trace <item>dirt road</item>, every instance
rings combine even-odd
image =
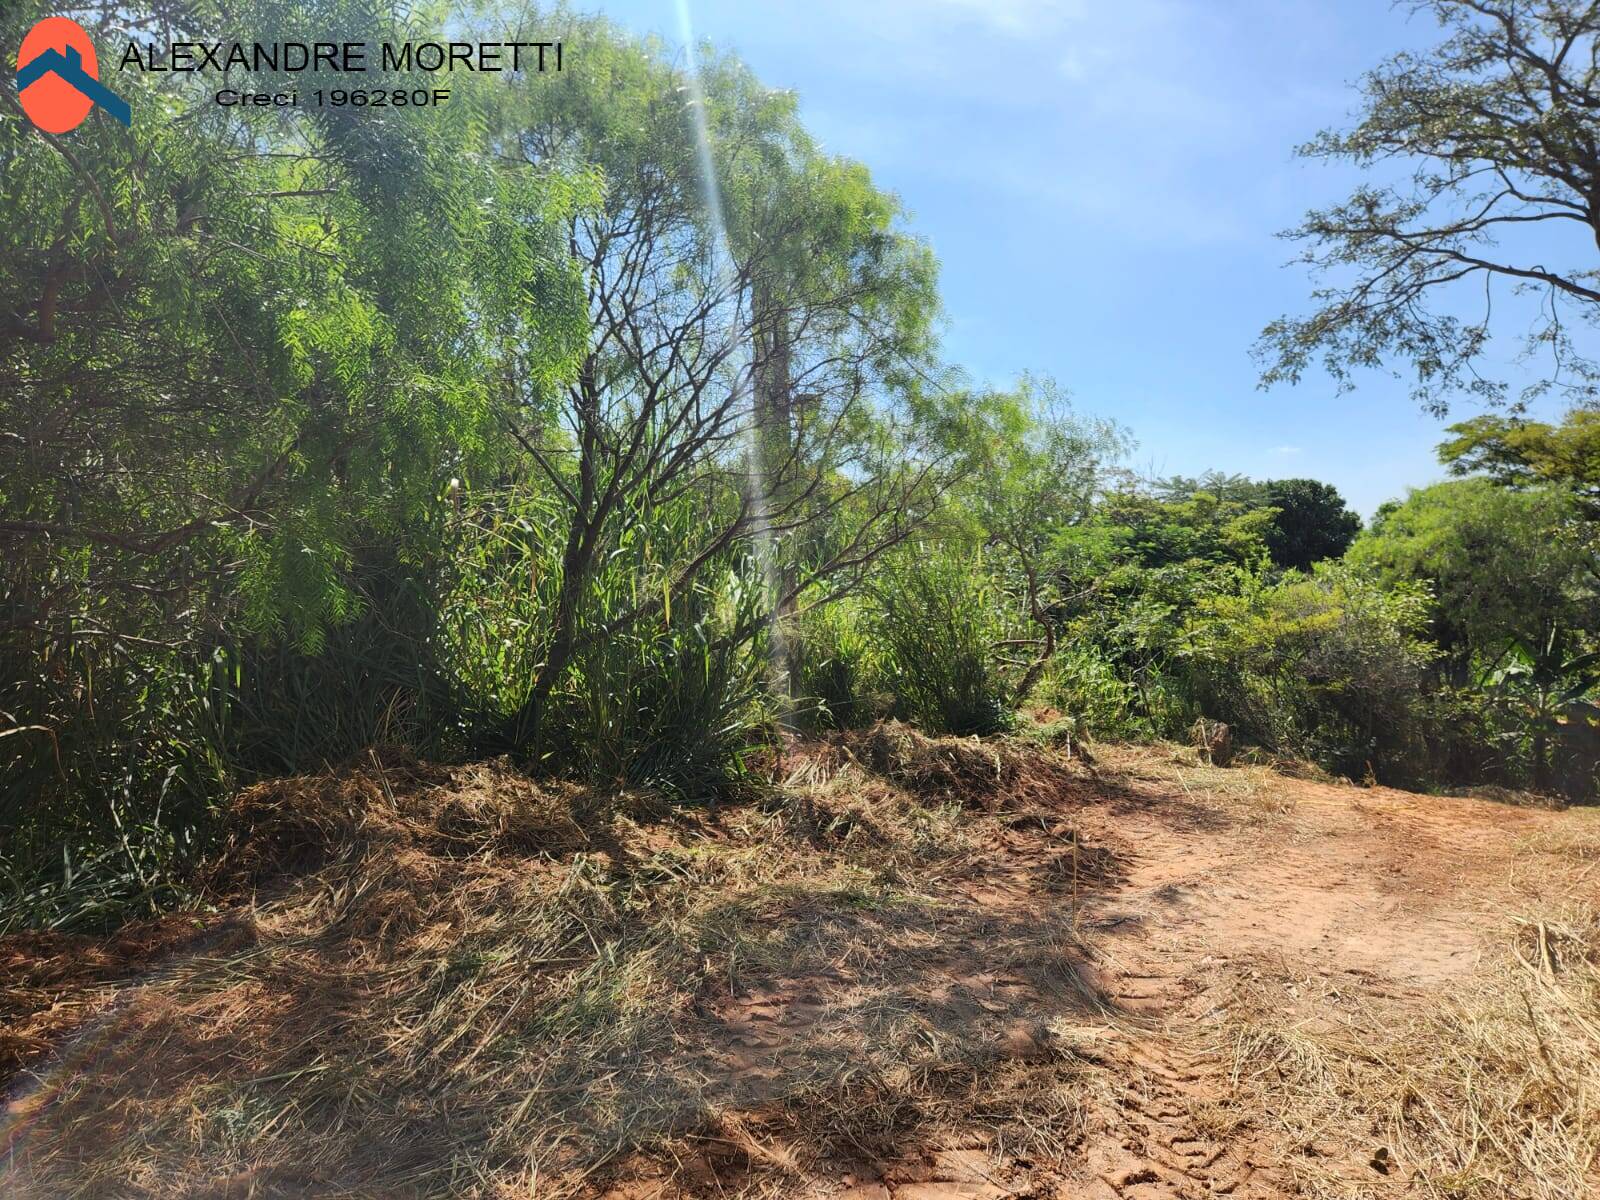
[[[1354,1113],[1308,1131],[1267,1111],[1238,1079],[1240,1034],[1265,1017],[1276,1027],[1367,1032],[1375,1039],[1437,1006],[1503,950],[1512,913],[1600,897],[1600,812],[1558,813],[1491,802],[1302,780],[1260,772],[1192,771],[1181,757],[1133,749],[1103,752],[1094,787],[1022,820],[1013,821],[978,867],[950,884],[970,906],[968,918],[946,927],[936,968],[919,972],[916,989],[932,1003],[963,991],[1002,1020],[1001,1051],[1026,1060],[1064,1052],[1076,1067],[1082,1135],[1060,1162],[1040,1162],[1030,1153],[1008,1154],[980,1122],[944,1134],[898,1159],[846,1163],[831,1180],[820,1170],[796,1193],[864,1200],[1001,1200],[1006,1197],[1057,1196],[1101,1200],[1188,1200],[1216,1196],[1270,1200],[1342,1183],[1351,1195],[1421,1193],[1421,1182]],[[726,1009],[742,1066],[807,1052],[815,1014],[849,1008],[848,989],[832,978],[789,980]],[[1074,845],[1080,869],[1071,938],[1035,940],[1036,960],[1020,961],[1004,930],[1057,928]],[[660,1181],[619,1186],[613,1198],[674,1194]],[[1064,978],[1042,968],[1054,958]]]
[[[0,944],[17,1044],[50,1044],[17,1079],[0,1130],[0,1193],[22,1196],[552,1195],[628,1200],[689,1197],[838,1197],[850,1200],[1269,1200],[1300,1195],[1584,1198],[1595,1180],[1589,1099],[1567,1079],[1595,1063],[1599,991],[1577,992],[1600,892],[1600,816],[1294,779],[1263,768],[1214,769],[1173,748],[1101,749],[1093,768],[900,734],[795,750],[786,804],[700,816],[594,818],[490,767],[368,772],[286,788],[253,803],[275,853],[312,831],[335,848],[293,856],[302,874],[223,908],[196,944],[133,965],[89,940]],[[539,828],[509,826],[540,803],[561,809]],[[1513,998],[1504,1012],[1467,1006],[1478,994]]]

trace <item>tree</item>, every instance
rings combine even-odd
[[[1500,402],[1509,388],[1484,365],[1497,292],[1530,292],[1526,352],[1543,354],[1546,368],[1522,398],[1554,389],[1581,403],[1600,395],[1600,370],[1579,348],[1570,322],[1593,325],[1600,316],[1593,247],[1600,239],[1600,45],[1600,7],[1591,0],[1427,0],[1412,7],[1436,18],[1448,36],[1428,53],[1401,52],[1364,77],[1362,117],[1352,130],[1325,130],[1299,151],[1308,158],[1348,162],[1372,173],[1393,163],[1411,166],[1403,182],[1365,181],[1341,204],[1313,212],[1285,235],[1305,245],[1299,260],[1328,282],[1314,293],[1318,308],[1308,317],[1281,317],[1267,326],[1257,346],[1265,384],[1298,381],[1316,358],[1346,388],[1353,370],[1395,360],[1410,362],[1417,399],[1440,412],[1457,393]],[[1466,304],[1478,304],[1475,316],[1458,316]]]
[[[1109,532],[1117,560],[1147,570],[1179,565],[1201,568],[1254,570],[1265,565],[1265,542],[1274,515],[1257,503],[1223,498],[1202,489],[1176,499],[1161,499],[1136,486],[1116,489],[1107,494],[1096,512],[1096,525]]]
[[[1086,521],[1104,484],[1107,462],[1125,449],[1126,437],[1114,423],[1077,416],[1053,380],[1023,377],[1014,396],[1005,397],[1004,415],[981,451],[981,460],[964,491],[986,542],[1004,553],[1020,579],[1024,607],[1037,635],[1013,692],[1012,703],[1026,700],[1056,649],[1057,627],[1061,618],[1063,573],[1049,571],[1051,554],[1066,533]]]
[[[1435,651],[1425,638],[1427,591],[1416,584],[1388,586],[1366,571],[1341,561],[1318,563],[1309,574],[1246,578],[1239,590],[1202,598],[1186,625],[1182,653],[1201,712],[1222,719],[1248,739],[1269,748],[1322,761],[1353,777],[1371,769],[1383,777],[1411,779],[1420,706],[1426,693],[1426,668]]]
[[[1502,485],[1515,488],[1554,486],[1570,492],[1590,519],[1600,519],[1600,411],[1575,409],[1558,425],[1489,413],[1449,427],[1453,436],[1439,447],[1440,458],[1456,476],[1480,471]]]
[[[1361,528],[1360,518],[1348,509],[1342,496],[1331,485],[1310,479],[1267,480],[1259,486],[1261,503],[1276,510],[1271,526],[1265,531],[1265,539],[1274,564],[1280,568],[1307,571],[1315,562],[1341,557]]]
[[[1240,512],[1274,509],[1271,520],[1260,528],[1274,565],[1281,569],[1308,570],[1314,562],[1341,556],[1360,528],[1360,521],[1334,487],[1312,479],[1254,481],[1244,476],[1213,471],[1194,478],[1175,476],[1153,483],[1150,494],[1161,501],[1189,501],[1201,493]]]
[[[20,118],[14,91],[0,99],[12,117],[0,126],[0,373],[0,634],[138,636],[130,610],[112,617],[108,600],[200,628],[194,597],[228,598],[198,615],[214,620],[242,614],[254,629],[284,627],[311,641],[352,606],[344,572],[357,540],[403,540],[425,524],[442,488],[487,450],[506,402],[493,367],[509,348],[544,387],[573,366],[584,319],[560,230],[578,192],[551,170],[496,160],[476,132],[474,89],[458,93],[456,116],[430,108],[310,109],[290,115],[213,105],[194,76],[126,74],[135,108],[175,113],[126,128],[92,118],[70,141],[45,138]],[[376,44],[397,32],[364,16],[367,6],[328,0],[309,5],[258,5],[246,25],[203,4],[165,17],[169,34],[201,39],[218,30],[274,42],[333,27]],[[40,11],[27,4],[0,18],[7,45]],[[99,33],[124,29],[125,6],[107,3],[98,9]]]
[[[48,137],[24,120],[13,88],[0,89],[0,583],[0,876],[54,878],[38,895],[70,891],[88,859],[106,886],[152,901],[157,877],[203,843],[218,798],[246,772],[315,762],[344,733],[405,723],[431,669],[430,588],[442,574],[451,481],[495,474],[508,459],[503,421],[532,394],[548,394],[575,370],[587,327],[580,277],[565,239],[569,215],[594,198],[584,176],[502,157],[484,135],[486,97],[504,87],[502,77],[456,77],[450,105],[269,109],[216,105],[212,75],[126,72],[115,83],[135,111],[131,128],[96,113],[67,137]],[[268,0],[250,5],[103,2],[72,7],[101,48],[138,40],[312,42],[335,30],[378,62],[377,46],[422,32],[362,0]],[[0,7],[0,44],[12,48],[48,6],[30,0]],[[263,92],[332,86],[313,73],[254,77]],[[404,665],[392,675],[341,646],[366,645]],[[356,636],[402,609],[417,621]]]
[[[770,609],[783,633],[800,595],[820,587],[825,596],[856,585],[884,550],[903,539],[938,496],[946,457],[939,446],[921,441],[907,401],[930,366],[935,264],[926,247],[903,231],[901,209],[858,164],[824,155],[800,124],[794,97],[765,88],[736,60],[704,53],[701,70],[683,70],[655,43],[633,39],[598,19],[582,22],[585,54],[554,81],[508,93],[496,133],[523,163],[596,170],[603,182],[600,203],[572,214],[567,241],[584,270],[591,334],[573,381],[548,396],[533,390],[510,426],[531,475],[564,507],[563,549],[546,633],[529,658],[527,696],[506,721],[506,741],[538,756],[548,703],[578,654],[668,607],[705,570],[734,554],[758,555],[769,564]],[[696,538],[640,586],[637,603],[599,619],[584,597],[633,515],[686,499],[701,506]]]
[[[1442,483],[1412,491],[1404,501],[1385,511],[1351,548],[1350,561],[1375,568],[1389,584],[1425,582],[1432,592],[1432,630],[1457,683],[1467,683],[1481,665],[1497,661],[1514,645],[1549,646],[1555,631],[1593,630],[1600,619],[1583,543],[1572,535],[1579,518],[1571,498],[1559,489],[1544,487],[1513,492],[1481,477]]]

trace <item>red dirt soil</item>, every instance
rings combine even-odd
[[[639,1153],[594,1172],[578,1193],[618,1200],[747,1195],[873,1200],[1200,1200],[1207,1197],[1264,1200],[1303,1195],[1291,1160],[1307,1152],[1334,1158],[1354,1179],[1373,1171],[1374,1194],[1406,1194],[1405,1165],[1371,1164],[1372,1145],[1295,1146],[1267,1112],[1221,1117],[1237,1090],[1216,1035],[1230,1012],[1268,982],[1306,1022],[1323,1021],[1348,1003],[1392,1005],[1397,1015],[1436,1001],[1475,972],[1505,930],[1504,912],[1531,901],[1600,896],[1593,864],[1538,851],[1538,838],[1573,826],[1592,834],[1595,816],[1288,778],[1262,769],[1197,769],[1170,750],[1102,749],[1096,768],[1054,796],[1031,787],[1024,804],[995,803],[988,844],[922,884],[951,903],[937,928],[872,962],[854,941],[826,969],[751,979],[700,995],[692,1021],[698,1069],[726,1077],[716,1118],[689,1132],[671,1157]],[[1054,1119],[1076,1127],[1042,1131],[1055,1156],[996,1132],[980,1085],[936,1122],[908,1123],[900,1146],[830,1139],[825,1152],[802,1152],[805,1112],[792,1101],[831,1036],[830,1014],[854,1010],[889,974],[902,1000],[929,1017],[930,1036],[993,1044],[995,1073],[1043,1094],[1070,1093]],[[172,947],[170,922],[110,943],[0,942],[0,970],[11,972],[13,1053],[34,1050],[95,1008],[120,1000],[101,988],[92,1004],[67,985],[108,978]],[[318,1195],[316,1188],[242,1177],[193,1182],[181,1195]],[[19,1092],[5,1124],[29,1123],[31,1099]],[[74,946],[99,965],[76,972],[62,960]],[[28,1016],[22,1012],[20,977],[35,1000]],[[245,939],[243,921],[212,937]],[[54,986],[54,1008],[38,1002]]]
[[[1196,789],[1160,753],[1101,751],[1099,789],[1064,804],[1079,838],[1119,865],[1120,878],[1082,881],[1078,924],[1093,952],[1069,982],[1043,990],[1036,975],[988,970],[992,948],[980,941],[945,944],[943,977],[928,985],[931,1001],[961,993],[1004,1020],[1003,1048],[1020,1060],[1045,1058],[1065,1036],[1072,1054],[1103,1072],[1105,1086],[1093,1088],[1077,1162],[1044,1164],[1006,1154],[981,1125],[953,1131],[898,1158],[834,1163],[777,1194],[836,1200],[1203,1200],[1272,1200],[1304,1194],[1284,1162],[1295,1153],[1345,1154],[1352,1177],[1370,1171],[1371,1146],[1295,1147],[1275,1135],[1265,1114],[1217,1134],[1205,1118],[1231,1096],[1230,1067],[1206,1033],[1244,988],[1266,979],[1304,997],[1302,1018],[1312,1021],[1343,997],[1395,1004],[1397,1013],[1431,1002],[1472,973],[1502,927],[1506,905],[1583,891],[1600,899],[1593,873],[1526,859],[1529,836],[1591,815],[1271,776],[1254,795],[1237,801]],[[1031,820],[1005,835],[986,868],[952,884],[975,908],[996,919],[1025,922],[1060,908],[1064,826]],[[729,1057],[743,1070],[758,1071],[790,1055],[804,1055],[813,1017],[833,1003],[846,981],[828,977],[789,980],[727,1003],[722,1010]],[[632,1179],[603,1192],[603,1200],[650,1200],[726,1194],[715,1156],[674,1179]],[[741,1154],[787,1159],[781,1145],[751,1146],[744,1138]],[[1085,993],[1106,1004],[1108,1021],[1084,1016]],[[1050,1018],[1065,1017],[1075,1028],[1050,1032]]]

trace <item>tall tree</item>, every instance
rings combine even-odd
[[[1558,424],[1488,413],[1450,427],[1451,438],[1439,447],[1440,458],[1456,476],[1481,471],[1502,485],[1519,488],[1549,485],[1569,491],[1591,519],[1600,519],[1600,411],[1578,409]]]
[[[529,695],[508,724],[511,741],[536,748],[550,695],[582,649],[660,611],[704,569],[731,552],[756,553],[784,565],[773,571],[771,610],[783,617],[808,587],[850,587],[886,548],[902,539],[937,492],[938,447],[918,445],[908,399],[930,364],[935,268],[928,249],[902,230],[899,204],[873,186],[865,167],[823,154],[801,126],[793,96],[765,88],[736,60],[705,53],[698,73],[600,20],[579,21],[585,50],[552,85],[523,89],[499,117],[502,137],[526,161],[596,168],[603,181],[602,201],[570,221],[569,244],[584,267],[592,333],[576,379],[546,406],[530,405],[513,429],[533,471],[566,508],[565,546],[547,636],[531,663]],[[631,511],[693,496],[704,510],[700,539],[641,588],[638,603],[598,621],[582,599]]]
[[[1014,392],[989,401],[991,436],[983,441],[977,468],[958,494],[975,518],[986,543],[999,552],[1005,565],[1017,576],[1022,603],[1036,636],[1025,640],[1026,657],[1012,663],[1022,670],[1011,696],[1013,704],[1027,699],[1057,648],[1058,628],[1066,611],[1083,600],[1092,585],[1059,568],[1061,547],[1089,518],[1106,481],[1109,464],[1127,448],[1126,434],[1114,423],[1078,415],[1053,379],[1024,376]]]
[[[216,105],[194,75],[125,73],[120,82],[140,117],[130,130],[94,115],[71,139],[49,139],[21,120],[14,91],[0,93],[0,205],[9,216],[0,238],[0,631],[103,624],[108,596],[188,617],[196,590],[231,595],[256,626],[285,623],[309,637],[349,606],[340,572],[357,537],[405,538],[435,504],[441,488],[490,442],[506,399],[490,366],[508,352],[545,388],[573,365],[585,318],[561,232],[577,193],[550,170],[496,160],[482,140],[472,89],[460,92],[454,108],[311,109],[289,115]],[[210,3],[151,13],[108,2],[80,15],[109,45],[128,23],[197,39],[224,32],[279,42],[335,27],[356,40],[405,37],[400,26],[372,22],[366,4],[321,0],[310,4],[266,4],[232,17]],[[29,2],[0,17],[0,42],[12,46],[42,7]]]
[[[1299,260],[1327,282],[1314,293],[1318,308],[1308,316],[1283,316],[1266,327],[1257,347],[1265,383],[1297,381],[1314,361],[1347,387],[1354,369],[1409,362],[1417,399],[1440,412],[1456,394],[1497,402],[1509,398],[1509,386],[1485,361],[1497,299],[1508,289],[1532,294],[1514,318],[1528,352],[1546,365],[1522,399],[1554,389],[1579,403],[1600,396],[1600,369],[1583,347],[1579,330],[1600,320],[1600,286],[1595,253],[1600,231],[1600,7],[1594,0],[1427,0],[1412,9],[1436,17],[1447,37],[1429,52],[1400,52],[1364,78],[1362,119],[1351,129],[1324,131],[1300,150],[1305,157],[1351,163],[1372,175],[1339,205],[1315,211],[1286,235],[1305,246]],[[1397,183],[1385,178],[1392,164],[1408,170]]]
[[[44,808],[106,814],[105,796],[164,796],[184,761],[221,761],[229,748],[176,736],[180,708],[226,725],[224,695],[196,697],[219,645],[289,637],[307,651],[362,604],[354,569],[363,558],[405,558],[420,571],[431,561],[451,479],[494,468],[510,403],[555,388],[574,369],[587,329],[579,277],[565,243],[566,216],[587,198],[582,180],[497,155],[484,138],[480,102],[490,79],[457,79],[449,106],[274,110],[216,105],[205,76],[124,71],[116,85],[135,113],[129,128],[96,113],[69,136],[50,138],[23,119],[13,87],[0,92],[0,438],[0,826]],[[359,0],[273,0],[241,9],[214,3],[106,3],[73,8],[102,48],[127,37],[312,41],[333,30],[368,47],[416,32]],[[32,0],[0,8],[0,48],[8,58],[45,5]],[[504,383],[504,363],[516,363],[525,386],[513,398]],[[256,80],[310,91],[315,78]]]

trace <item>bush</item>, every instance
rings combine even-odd
[[[595,781],[654,788],[679,799],[712,799],[746,775],[749,752],[768,743],[772,721],[765,588],[759,574],[746,563],[708,572],[675,599],[666,620],[636,622],[617,635],[597,640],[577,657],[568,678],[557,693],[551,716],[555,740],[564,747],[555,760]],[[748,640],[734,631],[753,621],[758,631]]]
[[[1243,737],[1275,752],[1311,759],[1348,775],[1360,776],[1369,771],[1386,780],[1412,783],[1425,775],[1428,755],[1425,670],[1437,651],[1422,638],[1429,602],[1424,589],[1412,586],[1386,590],[1369,575],[1341,563],[1323,563],[1307,575],[1292,572],[1276,585],[1255,581],[1237,595],[1214,597],[1202,603],[1190,624],[1188,651],[1196,699],[1204,713],[1227,722]]]
[[[235,781],[227,753],[231,659],[190,649],[131,646],[126,640],[66,636],[46,643],[40,659],[0,661],[0,779],[0,876],[8,889],[0,895],[0,933],[19,926],[82,929],[105,927],[129,915],[148,915],[178,900],[195,852],[207,840],[215,807]]]
[[[924,546],[909,548],[888,565],[870,593],[873,605],[871,626],[885,657],[886,680],[894,695],[897,713],[931,732],[962,735],[994,733],[1010,726],[1013,717],[1011,691],[995,652],[1016,626],[1006,620],[1005,599],[985,570],[981,558],[948,548]]]
[[[888,712],[893,698],[884,690],[884,666],[867,623],[869,616],[861,602],[847,598],[807,610],[800,620],[801,677],[796,715],[805,727],[816,729],[845,729],[865,727]]]
[[[671,506],[643,506],[618,524],[616,539],[581,599],[580,647],[553,688],[543,720],[540,768],[571,771],[596,782],[649,786],[689,799],[710,797],[743,775],[747,753],[767,741],[770,724],[768,598],[760,566],[747,555],[732,553],[703,569],[688,586],[664,594],[703,517],[694,498],[682,497]],[[472,749],[490,749],[527,702],[548,641],[555,591],[560,587],[564,516],[559,504],[523,488],[489,496],[463,525],[456,578],[441,607],[441,659],[458,697],[464,736]],[[659,596],[667,601],[656,613],[634,620],[621,620],[645,599]]]
[[[447,756],[460,749],[460,731],[451,728],[452,696],[435,654],[438,643],[436,591],[425,570],[392,562],[365,567],[350,585],[358,607],[345,621],[319,631],[313,648],[282,637],[248,639],[238,650],[234,758],[245,781],[325,769],[377,745],[400,745],[418,753]]]
[[[378,743],[396,742],[437,753],[448,699],[428,656],[434,628],[432,599],[412,573],[391,564],[349,584],[358,607],[346,622],[321,632],[312,648],[276,633],[232,638],[191,632],[191,644],[162,645],[147,637],[91,637],[84,628],[64,628],[28,670],[19,662],[5,664],[0,715],[14,731],[0,738],[0,868],[10,885],[10,896],[0,900],[0,930],[13,923],[78,929],[154,912],[181,900],[195,860],[216,834],[218,807],[236,787],[266,776],[322,769]]]
[[[1152,721],[1142,713],[1138,689],[1119,675],[1115,665],[1103,656],[1093,644],[1086,643],[1067,648],[1057,654],[1050,664],[1040,690],[1040,698],[1078,720],[1095,736],[1108,738],[1149,736],[1154,730]]]

